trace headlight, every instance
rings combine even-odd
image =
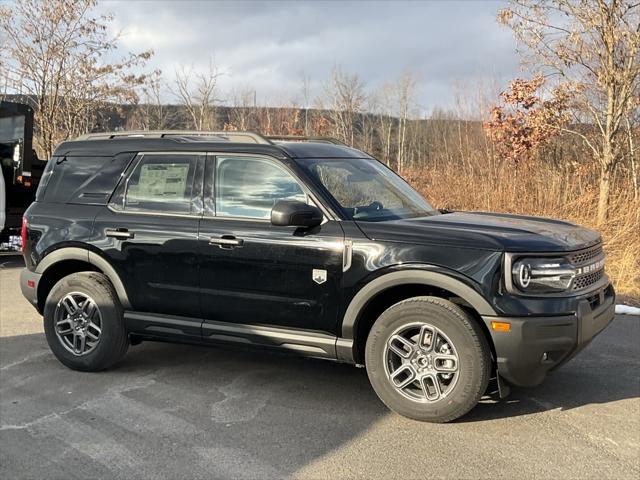
[[[521,258],[514,263],[512,267],[512,277],[513,283],[520,291],[528,293],[540,293],[561,292],[569,289],[573,280],[577,273],[575,268],[564,258]]]

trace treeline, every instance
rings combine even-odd
[[[423,79],[406,70],[375,89],[356,74],[337,67],[313,83],[303,74],[296,92],[285,92],[279,101],[257,102],[252,86],[221,92],[220,73],[213,59],[205,70],[184,65],[173,72],[148,71],[147,65],[153,51],[130,53],[116,59],[119,38],[108,33],[113,16],[97,13],[96,0],[17,0],[9,6],[0,5],[0,96],[20,95],[32,102],[35,112],[35,142],[40,157],[48,159],[58,142],[92,131],[143,129],[245,130],[277,135],[330,136],[372,154],[411,180],[436,207],[506,211],[569,219],[598,229],[604,234],[610,273],[622,291],[640,297],[640,210],[639,179],[640,113],[640,3],[634,0],[599,1],[567,0],[510,0],[498,14],[498,22],[510,29],[521,48],[523,63],[530,75],[489,89],[479,78],[476,85],[458,90],[454,109],[424,112],[417,99]]]

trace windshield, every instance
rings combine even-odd
[[[308,159],[298,162],[302,167],[335,198],[340,205],[344,213],[349,219],[365,221],[376,221],[432,215],[437,213],[429,203],[425,200],[399,176],[379,162],[372,159]]]

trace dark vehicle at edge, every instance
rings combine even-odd
[[[605,272],[602,240],[598,233],[563,221],[503,214],[437,211],[389,168],[368,155],[329,139],[267,137],[243,132],[126,132],[115,134],[92,134],[59,145],[45,171],[34,202],[24,216],[22,292],[43,316],[47,341],[58,359],[72,369],[92,371],[108,368],[122,358],[128,347],[147,340],[252,345],[365,366],[374,390],[389,408],[410,418],[436,422],[448,422],[467,413],[487,390],[489,379],[495,377],[502,397],[510,385],[534,386],[581,350],[614,319],[615,292]]]
[[[29,104],[5,101],[0,101],[0,165],[1,169],[0,188],[0,244],[5,243],[10,237],[19,235],[23,214],[33,201],[45,163],[38,159],[33,147],[34,110]]]

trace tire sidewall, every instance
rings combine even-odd
[[[54,285],[47,298],[44,310],[44,328],[47,341],[54,355],[65,365],[75,370],[90,371],[100,370],[109,366],[110,359],[125,332],[122,321],[123,315],[122,308],[106,278],[100,274],[82,272],[67,276]],[[63,346],[55,331],[55,313],[57,305],[64,296],[72,292],[79,292],[87,295],[94,300],[100,311],[102,323],[99,342],[93,350],[86,355],[75,356]]]
[[[373,388],[384,403],[393,410],[407,417],[419,420],[444,421],[462,415],[475,405],[487,386],[486,357],[487,353],[482,344],[483,339],[478,337],[466,314],[458,307],[445,300],[420,297],[394,305],[381,315],[370,331],[365,350],[365,361],[368,375]],[[384,355],[386,343],[392,333],[403,326],[415,322],[428,323],[440,329],[450,340],[453,344],[459,359],[459,369],[457,382],[447,396],[433,403],[422,403],[411,400],[399,393],[387,377],[384,365]]]

